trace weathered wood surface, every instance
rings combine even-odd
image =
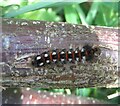
[[[64,23],[45,22],[41,21],[15,20],[17,19],[2,19],[2,27],[1,38],[0,44],[2,44],[0,53],[2,56],[1,64],[0,65],[2,69],[2,83],[4,87],[9,87],[14,86],[21,87],[19,86],[26,87],[32,87],[59,88],[90,87],[102,87],[106,86],[117,87],[119,83],[117,83],[120,72],[118,68],[118,52],[119,54],[118,46],[118,42],[120,42],[118,39],[119,34],[118,33],[118,28],[99,27],[89,26],[89,27],[82,25],[76,25]],[[15,60],[31,54],[39,54],[45,51],[53,49],[60,49],[64,48],[69,49],[70,47],[74,48],[78,47],[82,48],[86,44],[94,46],[98,46],[101,50],[101,54],[90,62],[84,63],[80,63],[72,64],[68,63],[61,66],[63,67],[59,67],[55,64],[45,66],[39,69],[33,69],[27,66],[26,60],[19,61],[15,64]]]

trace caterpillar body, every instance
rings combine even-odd
[[[95,54],[100,54],[100,49],[96,47],[94,47],[94,48],[88,45],[84,45],[82,49],[76,48],[75,50],[71,49],[68,50],[64,49],[59,50],[59,49],[48,51],[42,53],[42,54],[34,56],[34,58],[32,60],[31,65],[35,67],[40,67],[44,66],[48,64],[60,62],[64,63],[68,62],[73,63],[76,61],[79,62],[86,61],[90,61],[94,58]]]

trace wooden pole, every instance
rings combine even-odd
[[[119,51],[118,48],[118,44],[120,40],[118,40],[118,36],[120,36],[118,33],[119,28],[102,27],[94,26],[89,26],[79,25],[64,23],[47,22],[41,21],[34,21],[14,19],[6,19],[2,18],[2,26],[1,39],[2,37],[1,44],[0,54],[2,55],[2,59],[0,65],[2,68],[2,81],[3,87],[9,87],[13,86],[18,87],[30,87],[53,88],[59,88],[92,87],[119,87],[118,82],[120,74],[118,62],[118,55]],[[45,51],[56,49],[61,49],[65,48],[66,49],[73,48],[73,49],[78,47],[81,48],[87,44],[93,47],[96,46],[101,50],[101,54],[96,57],[91,61],[87,62],[74,63],[73,65],[72,63],[60,64],[61,65],[55,64],[46,65],[38,69],[38,68],[33,69],[32,67],[28,66],[28,60],[32,58],[30,57],[35,55],[40,54]]]

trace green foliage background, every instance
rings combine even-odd
[[[116,27],[120,26],[120,13],[119,15],[120,9],[120,2],[85,2],[88,0],[79,0],[79,2],[74,2],[76,3],[70,2],[63,2],[63,0],[60,1],[62,2],[45,2],[41,0],[41,2],[38,1],[40,0],[2,0],[0,3],[0,10],[2,11],[0,15],[1,17],[14,18],[24,19],[31,20],[38,20],[58,22],[64,22],[78,24],[90,25],[101,26]],[[96,98],[100,100],[104,100],[111,103],[120,103],[120,101],[118,101],[119,97],[114,98],[112,99],[108,99],[107,96],[111,94],[117,92],[115,91],[120,91],[120,89],[96,88],[87,88],[79,89],[81,88],[71,89],[47,89],[35,88],[37,89],[50,91],[55,92],[59,92],[70,95],[73,94],[77,95],[78,96],[91,97]]]

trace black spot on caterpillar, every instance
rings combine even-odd
[[[65,63],[65,62],[69,62],[74,63],[75,61],[80,62],[86,61],[90,61],[94,58],[95,54],[100,54],[100,49],[98,47],[94,47],[94,48],[88,45],[85,45],[85,47],[84,45],[80,51],[79,48],[73,49],[75,50],[71,49],[67,50],[65,49],[59,50],[59,49],[47,51],[42,53],[42,54],[34,56],[34,57],[31,64],[32,64],[32,66],[36,67],[40,67],[45,65],[48,64],[60,62]]]

